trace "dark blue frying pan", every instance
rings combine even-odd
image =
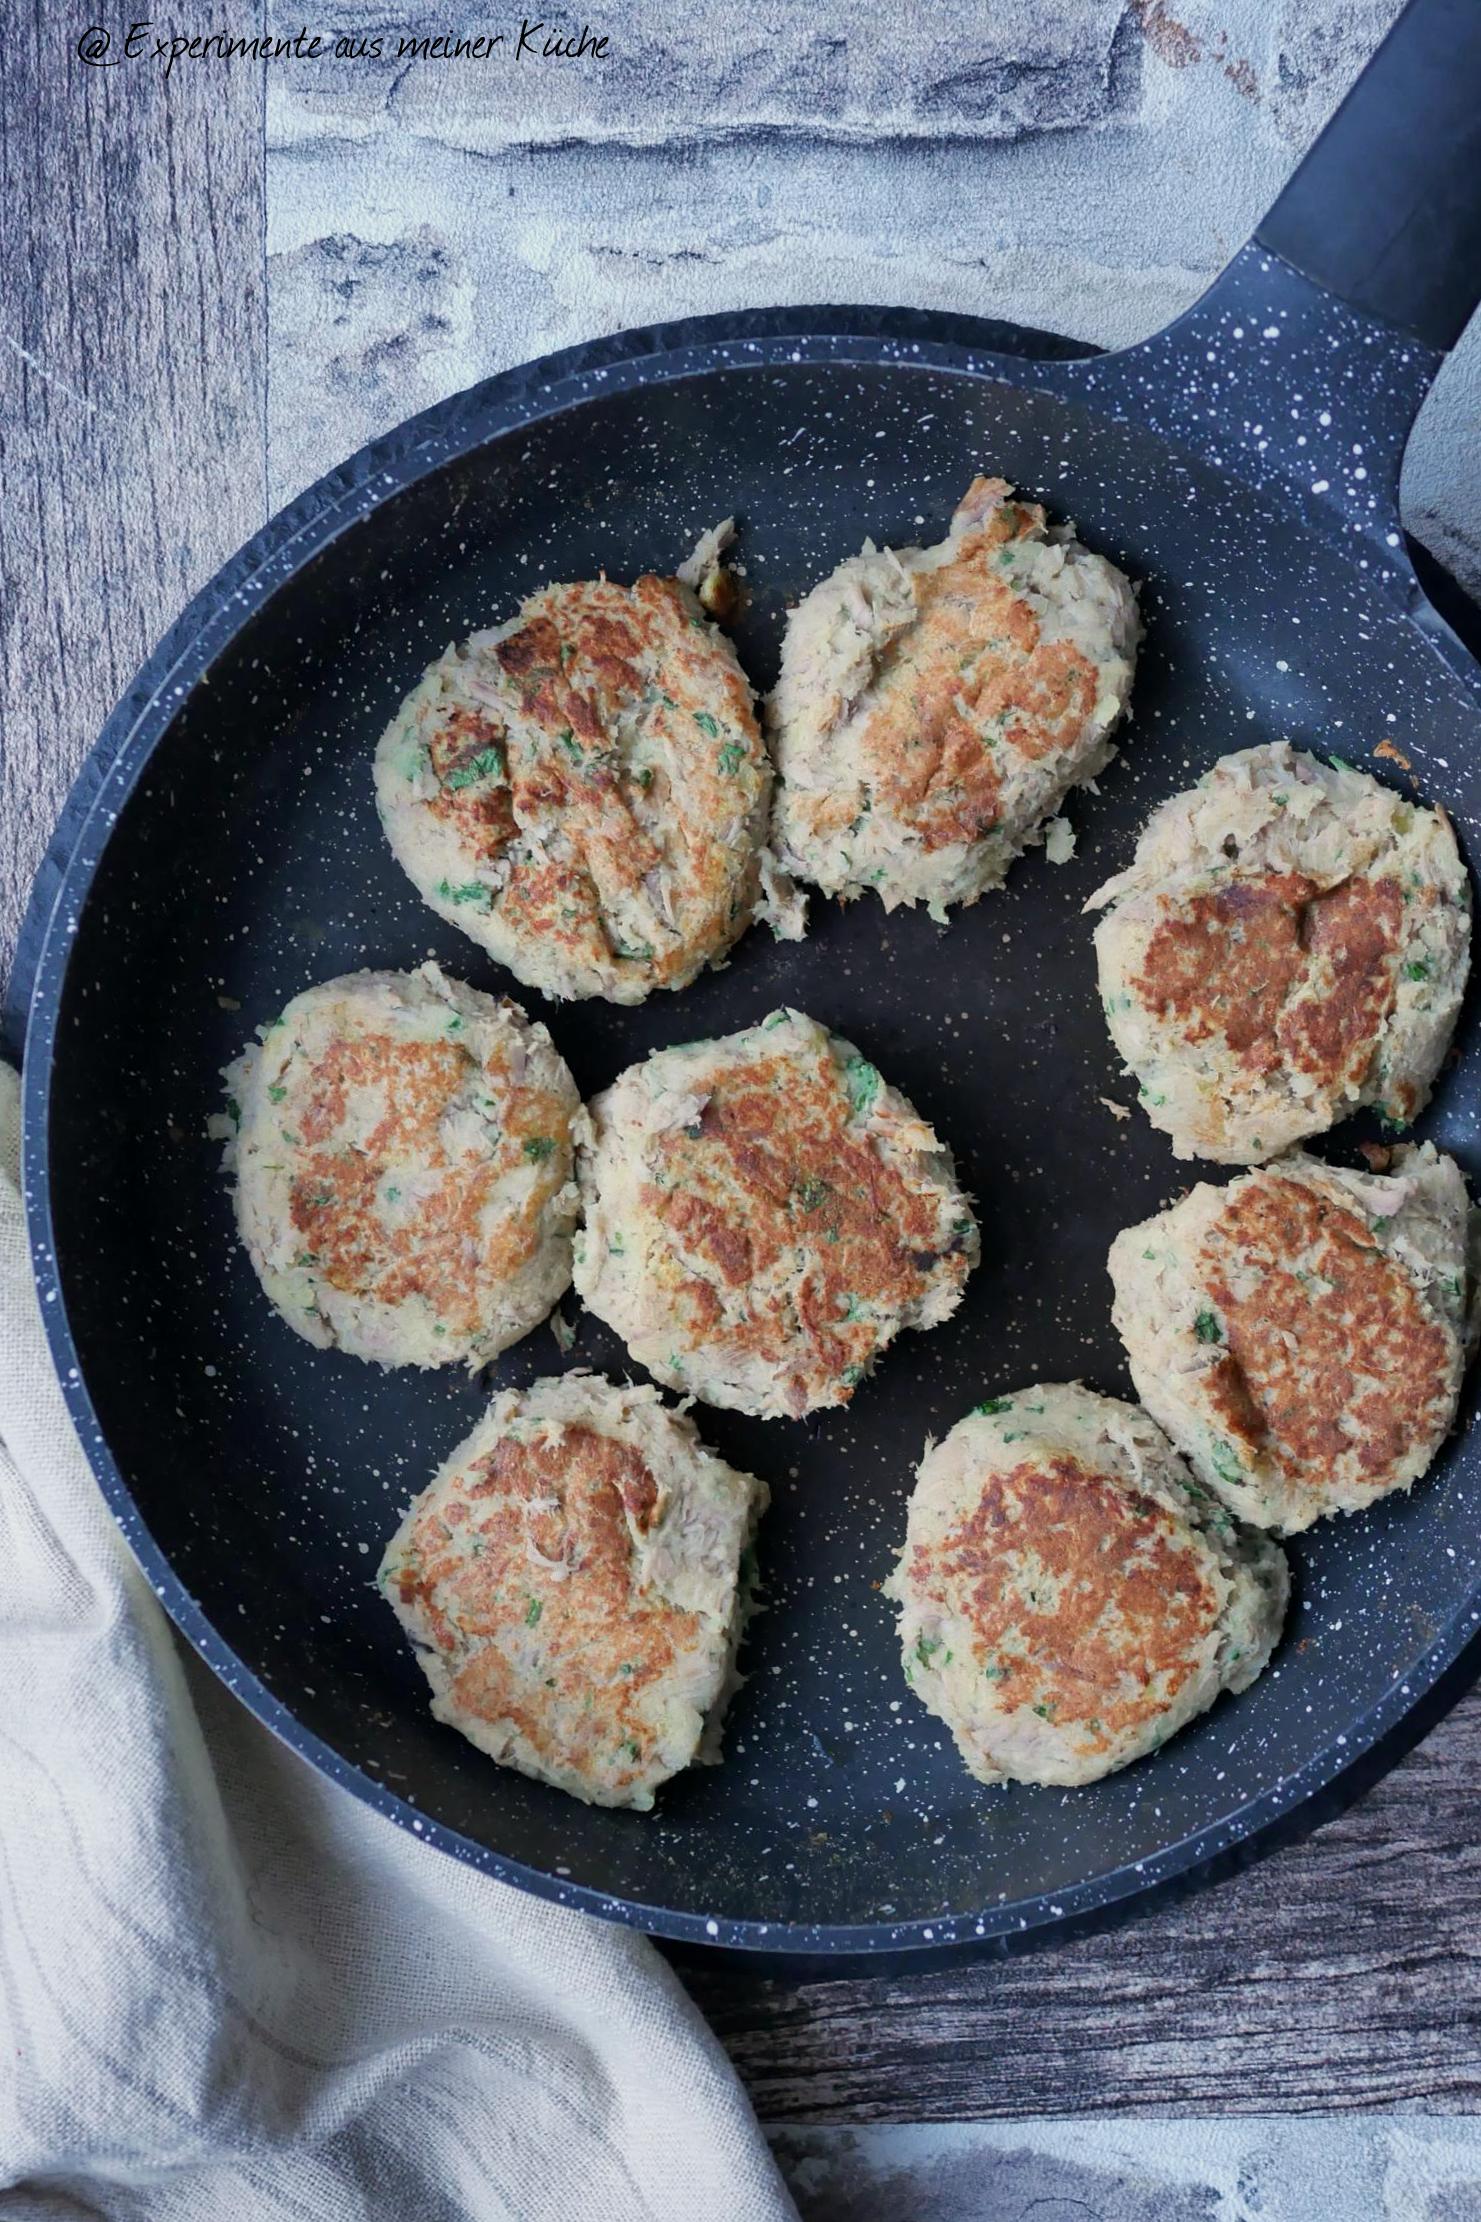
[[[1481,8],[1472,0],[1417,0],[1251,243],[1192,312],[1154,340],[1103,359],[1046,336],[947,315],[844,309],[746,313],[623,335],[490,380],[364,450],[269,525],[188,609],[102,734],[38,882],[16,991],[26,1028],[27,1177],[36,1266],[58,1368],[100,1484],[181,1630],[250,1707],[317,1765],[430,1841],[523,1886],[677,1937],[822,1957],[1040,1937],[1212,1868],[1320,1815],[1398,1751],[1456,1688],[1481,1611],[1481,1438],[1463,1432],[1414,1495],[1302,1539],[1294,1620],[1275,1668],[1149,1760],[1091,1791],[979,1790],[904,1685],[881,1597],[921,1444],[983,1395],[1041,1378],[1125,1388],[1103,1261],[1113,1233],[1186,1183],[1161,1136],[1101,1100],[1132,1100],[1104,1036],[1082,899],[1126,855],[1147,809],[1226,749],[1281,735],[1351,758],[1446,804],[1481,855],[1481,671],[1423,593],[1397,523],[1399,457],[1414,413],[1481,287]],[[705,524],[736,511],[754,596],[740,646],[758,684],[771,681],[784,607],[864,539],[933,538],[979,468],[1015,480],[1145,582],[1148,644],[1122,760],[1073,810],[1080,853],[1057,870],[1038,854],[945,933],[920,916],[822,906],[802,948],[751,935],[727,970],[642,1009],[541,1009],[587,1091],[657,1045],[735,1028],[789,1001],[860,1043],[953,1142],[984,1220],[986,1259],[949,1327],[897,1345],[848,1411],[789,1425],[702,1412],[706,1436],[773,1486],[762,1551],[771,1607],[755,1627],[723,1765],[676,1781],[650,1819],[591,1810],[493,1767],[428,1717],[420,1676],[370,1578],[399,1509],[471,1423],[485,1390],[455,1378],[387,1374],[301,1344],[268,1309],[237,1246],[206,1123],[224,1064],[251,1029],[305,984],[361,965],[408,966],[429,953],[480,987],[510,985],[483,956],[419,905],[376,828],[369,769],[374,738],[426,660],[545,579],[669,567]],[[1423,1130],[1481,1176],[1475,1012]],[[568,1362],[542,1329],[497,1369],[511,1383],[576,1361],[621,1370],[622,1351],[589,1319]]]

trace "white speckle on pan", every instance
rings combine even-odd
[[[1116,1075],[1073,896],[1118,868],[1150,806],[1229,745],[1229,730],[1321,740],[1349,728],[1353,754],[1402,725],[1421,789],[1447,802],[1475,843],[1465,781],[1475,702],[1464,715],[1456,680],[1405,614],[1414,595],[1373,429],[1371,483],[1354,472],[1353,425],[1389,424],[1413,383],[1388,343],[1352,345],[1327,369],[1299,314],[1270,320],[1259,296],[1259,259],[1190,349],[1185,396],[1145,352],[1088,444],[1096,365],[1055,366],[1014,419],[1012,469],[1087,537],[1149,580],[1146,708],[1078,818],[1082,852],[1055,876],[1031,867],[944,938],[898,914],[882,932],[831,912],[789,957],[749,942],[667,1010],[542,1010],[588,1087],[602,1086],[632,1056],[802,999],[891,1058],[955,1145],[1000,1229],[1000,1252],[946,1328],[894,1353],[825,1429],[778,1423],[753,1451],[778,1500],[761,1556],[769,1610],[756,1621],[731,1756],[748,1760],[702,1773],[637,1830],[620,1873],[578,1810],[544,1889],[630,1919],[646,1896],[660,1925],[730,1942],[737,1922],[829,1950],[840,1894],[874,1935],[933,1942],[1078,1915],[1214,1854],[1327,1780],[1434,1679],[1404,1591],[1376,1562],[1394,1525],[1425,1539],[1449,1626],[1474,1623],[1475,1487],[1453,1465],[1402,1507],[1300,1545],[1301,1613],[1324,1636],[1182,1742],[1083,1799],[967,1787],[903,1688],[890,1618],[873,1590],[898,1545],[903,1496],[927,1429],[941,1432],[988,1384],[1049,1369],[1119,1386],[1119,1352],[1094,1277],[1070,1265],[1127,1218],[1160,1207],[1176,1184],[1141,1120],[1112,1123],[1098,1099]],[[59,923],[81,937],[57,1041],[87,1029],[120,1060],[122,1118],[165,1091],[182,1129],[214,1081],[218,984],[252,1022],[332,970],[437,957],[483,986],[506,985],[391,889],[363,779],[366,745],[424,660],[538,580],[609,555],[614,576],[660,557],[720,488],[708,448],[671,437],[670,403],[618,359],[521,391],[523,457],[461,402],[420,492],[402,458],[306,529],[327,546],[355,512],[427,502],[414,576],[399,551],[367,570],[319,676],[303,668],[314,616],[273,631],[301,552],[245,583],[213,649],[213,718],[237,703],[253,720],[246,747],[182,748],[173,800],[141,793],[154,838],[72,887]],[[144,1229],[125,1275],[98,1274],[70,1238],[67,1303],[92,1379],[104,1315],[161,1437],[213,1457],[213,1488],[170,1506],[133,1476],[176,1581],[115,1475],[73,1366],[62,1368],[80,1431],[153,1583],[222,1677],[299,1741],[277,1696],[312,1714],[317,1758],[407,1825],[411,1789],[432,1820],[418,1831],[509,1880],[523,1783],[496,1800],[476,1759],[448,1760],[443,1736],[397,1676],[366,1562],[482,1387],[288,1362],[221,1263],[223,1195],[194,1138],[141,1140],[139,1219],[115,1182],[103,1213]],[[890,340],[895,378],[792,338],[731,350],[747,369],[763,459],[749,485],[722,489],[741,512],[755,599],[744,651],[763,683],[787,599],[852,550],[941,524],[959,485],[1005,445],[1003,408],[963,406],[964,352]],[[245,1612],[229,1578],[233,1554],[274,1522],[300,1574],[307,1611]],[[229,848],[204,833],[171,897],[194,942],[161,963],[159,859],[193,829],[238,813]],[[551,443],[596,385],[621,409],[628,495],[591,445]],[[1473,1056],[1449,1079],[1425,1130],[1477,1163]],[[1154,531],[1136,416],[1181,444]],[[165,1049],[151,1066],[116,991],[158,996]],[[699,1900],[690,1848],[701,1809],[732,1847]],[[1298,678],[1248,652],[1286,636],[1293,603],[1310,621]],[[1292,496],[1349,536],[1338,554],[1289,535]],[[169,671],[183,743],[206,739],[189,664]],[[38,1274],[61,1354],[57,1275],[38,1244]],[[87,870],[127,790],[93,815]],[[719,1448],[740,1448],[726,1415],[697,1414]],[[1040,1880],[1028,1909],[999,1886],[1005,1872]],[[583,1357],[611,1371],[623,1353],[594,1337]],[[1069,430],[1049,380],[1076,382]],[[1062,1181],[1070,1157],[1087,1172],[1071,1209]],[[1178,1847],[1134,1861],[1152,1827]],[[143,1353],[172,1354],[167,1378],[150,1381]],[[242,1665],[198,1621],[231,1627]],[[714,444],[734,475],[749,439]],[[704,406],[704,377],[682,380],[685,408]],[[1453,1500],[1443,1534],[1429,1528],[1441,1493]]]

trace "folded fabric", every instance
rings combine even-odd
[[[74,1436],[53,1372],[31,1280],[17,1180],[18,1085],[0,1066],[0,2048],[0,2213],[149,2222],[460,2222],[473,2217],[509,2222],[796,2222],[793,2209],[740,2087],[714,2038],[646,1939],[518,1893],[417,1843],[282,1747],[187,1653],[115,1527]]]

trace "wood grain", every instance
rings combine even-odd
[[[264,516],[266,390],[262,72],[179,68],[167,87],[152,69],[86,70],[72,56],[78,30],[40,0],[17,0],[7,13],[0,174],[13,225],[0,389],[5,430],[0,455],[0,603],[6,695],[0,823],[0,970],[62,794],[97,728],[156,635]],[[1101,1938],[1026,1957],[898,1978],[803,1984],[757,1978],[742,1961],[685,1963],[686,1978],[722,2034],[766,2121],[796,2125],[1020,2117],[1036,2113],[1248,2114],[1398,2107],[1437,2111],[1481,2108],[1481,2025],[1475,1784],[1481,1775],[1481,1697],[1473,1697],[1368,1798],[1309,1842],[1199,1897]],[[259,10],[216,6],[211,27],[254,31]],[[285,346],[276,376],[305,376]],[[304,392],[305,415],[325,407],[323,394]]]
[[[188,598],[264,519],[266,369],[262,72],[251,67],[178,67],[167,83],[147,60],[91,69],[76,58],[76,40],[91,18],[34,0],[8,7],[0,88],[0,188],[9,217],[0,377],[0,644],[6,705],[0,787],[0,978],[6,973],[31,879],[78,763],[143,657]],[[255,32],[261,12],[258,6],[216,9],[212,27]]]
[[[1176,1907],[1127,1924],[1113,1934],[1006,1961],[895,1979],[794,1984],[760,1979],[717,1955],[682,1972],[735,2060],[764,2122],[795,2125],[1117,2113],[1221,2115],[1387,2109],[1481,2111],[1481,1869],[1475,1788],[1481,1773],[1481,1694],[1472,1694],[1418,1749],[1349,1812],[1306,1841]]]

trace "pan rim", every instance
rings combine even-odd
[[[4,1002],[3,1035],[18,1059],[25,1043],[54,914],[75,870],[92,815],[132,751],[144,750],[116,796],[121,807],[169,720],[150,725],[168,683],[186,673],[179,699],[196,686],[266,598],[372,509],[491,440],[579,404],[586,394],[530,407],[528,398],[581,379],[612,389],[728,369],[807,360],[889,364],[903,348],[920,366],[988,378],[993,358],[1021,370],[1029,364],[1085,362],[1105,351],[1034,327],[903,305],[805,305],[725,311],[626,330],[576,344],[494,374],[401,421],[313,482],[269,518],[194,594],[137,670],[79,766],[32,884]],[[724,349],[746,347],[749,363],[726,363]],[[234,623],[218,622],[235,599],[244,605]],[[385,483],[376,499],[361,498],[379,476]]]
[[[1457,1701],[1481,1669],[1481,1587],[1472,1591],[1408,1675],[1309,1763],[1209,1827],[1176,1840],[1147,1859],[1051,1892],[962,1912],[895,1922],[817,1924],[730,1917],[624,1899],[528,1865],[430,1819],[303,1724],[220,1634],[159,1546],[110,1451],[85,1386],[50,1242],[50,1196],[26,1181],[27,1207],[43,1322],[63,1395],[85,1455],[126,1542],[176,1627],[218,1678],[280,1742],[379,1814],[431,1846],[534,1896],[681,1943],[738,1949],[756,1954],[847,1961],[885,1953],[926,1957],[967,1944],[1003,1951],[1088,1932],[1115,1917],[1206,1886],[1311,1832],[1339,1813],[1413,1747]]]
[[[433,1821],[305,1726],[222,1637],[161,1550],[106,1442],[85,1383],[56,1256],[50,1192],[50,1128],[57,1028],[77,922],[121,814],[183,702],[266,599],[364,515],[464,454],[605,390],[776,362],[828,361],[932,368],[990,379],[996,362],[1012,380],[1034,356],[1001,344],[1005,336],[1054,348],[1065,362],[1095,351],[1018,328],[928,310],[802,307],[725,313],[614,335],[505,371],[407,420],[317,482],[266,524],[191,600],[114,710],[85,762],[62,819],[81,822],[70,856],[48,852],[58,880],[49,905],[41,874],[32,903],[46,908],[30,1001],[23,1088],[23,1193],[42,1318],[64,1398],[91,1468],[123,1535],[176,1625],[217,1676],[280,1741],[395,1824],[515,1888],[674,1940],[772,1955],[844,1961],[891,1953],[923,1958],[964,1946],[1005,1950],[1102,1925],[1114,1915],[1208,1883],[1330,1819],[1431,1727],[1481,1666],[1481,1651],[1444,1687],[1481,1623],[1481,1584],[1471,1592],[1407,1675],[1303,1767],[1215,1822],[1134,1865],[1010,1903],[900,1922],[837,1923],[764,1922],[621,1899],[515,1860]],[[1481,672],[1467,655],[1466,680],[1481,692]]]

